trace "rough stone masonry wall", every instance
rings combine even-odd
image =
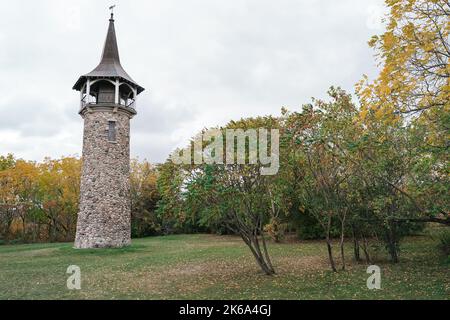
[[[96,111],[86,111],[83,115],[84,119],[83,162],[80,193],[80,206],[77,223],[77,230],[75,244],[75,248],[91,248],[122,247],[131,244],[130,225],[131,211],[129,177],[130,169],[130,115],[123,111],[113,112],[113,108],[103,108]],[[109,121],[116,121],[116,142],[108,142],[108,133]]]

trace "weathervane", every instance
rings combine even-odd
[[[111,10],[111,19],[113,19],[114,13],[114,9],[116,6],[117,5],[113,5],[109,7],[109,10]]]

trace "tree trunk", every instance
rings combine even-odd
[[[394,229],[393,231],[393,226],[389,226],[385,232],[386,236],[386,243],[389,254],[393,263],[397,263],[399,262],[397,241],[395,233]]]
[[[345,230],[345,215],[344,217],[341,221],[341,229],[340,246],[341,260],[342,266],[342,270],[345,270],[345,254],[344,250]]]
[[[22,241],[26,242],[26,220],[25,216],[22,216],[21,221],[22,219]]]
[[[276,273],[275,272],[272,267],[264,258],[264,257],[259,248],[259,245],[257,237],[255,238],[253,235],[249,236],[248,235],[245,231],[241,231],[239,232],[241,236],[241,237],[246,244],[250,249],[251,251],[254,256],[257,263],[265,274],[270,276]]]
[[[370,255],[368,251],[368,246],[366,237],[363,235],[362,234],[363,242],[363,246],[362,246],[365,257],[366,262],[369,264],[371,264],[371,260]]]
[[[333,257],[332,250],[332,246],[330,241],[327,236],[327,238],[326,242],[327,242],[328,255],[330,264],[333,272],[337,272],[337,270],[335,266],[335,263]]]
[[[354,253],[354,257],[355,261],[360,262],[361,260],[360,253],[360,249],[359,238],[354,226],[353,224],[351,229],[352,231],[353,245]]]
[[[267,262],[268,266],[273,273],[274,274],[276,273],[274,269],[269,255],[268,252],[265,239],[264,236],[264,234],[262,234],[263,249],[264,251],[265,258]]]
[[[329,261],[333,272],[337,272],[337,271],[333,257],[332,250],[332,246],[330,238],[331,226],[332,219],[329,216],[326,232],[326,240],[328,252]]]

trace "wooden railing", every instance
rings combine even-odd
[[[99,105],[104,103],[98,103],[94,98],[94,101],[87,102],[87,96],[84,96],[82,100],[81,101],[81,109],[82,109],[88,105]],[[137,108],[136,107],[136,103],[135,99],[129,99],[123,103],[122,103],[119,102],[120,105],[133,109]]]

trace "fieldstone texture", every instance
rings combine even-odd
[[[80,192],[80,202],[75,243],[75,248],[110,248],[128,246],[131,242],[131,233],[130,229],[131,209],[129,180],[130,168],[130,120],[135,111],[112,104],[109,105],[86,107],[80,113],[84,119],[83,162]],[[110,141],[114,135],[109,135],[110,121],[115,121],[115,141]]]

